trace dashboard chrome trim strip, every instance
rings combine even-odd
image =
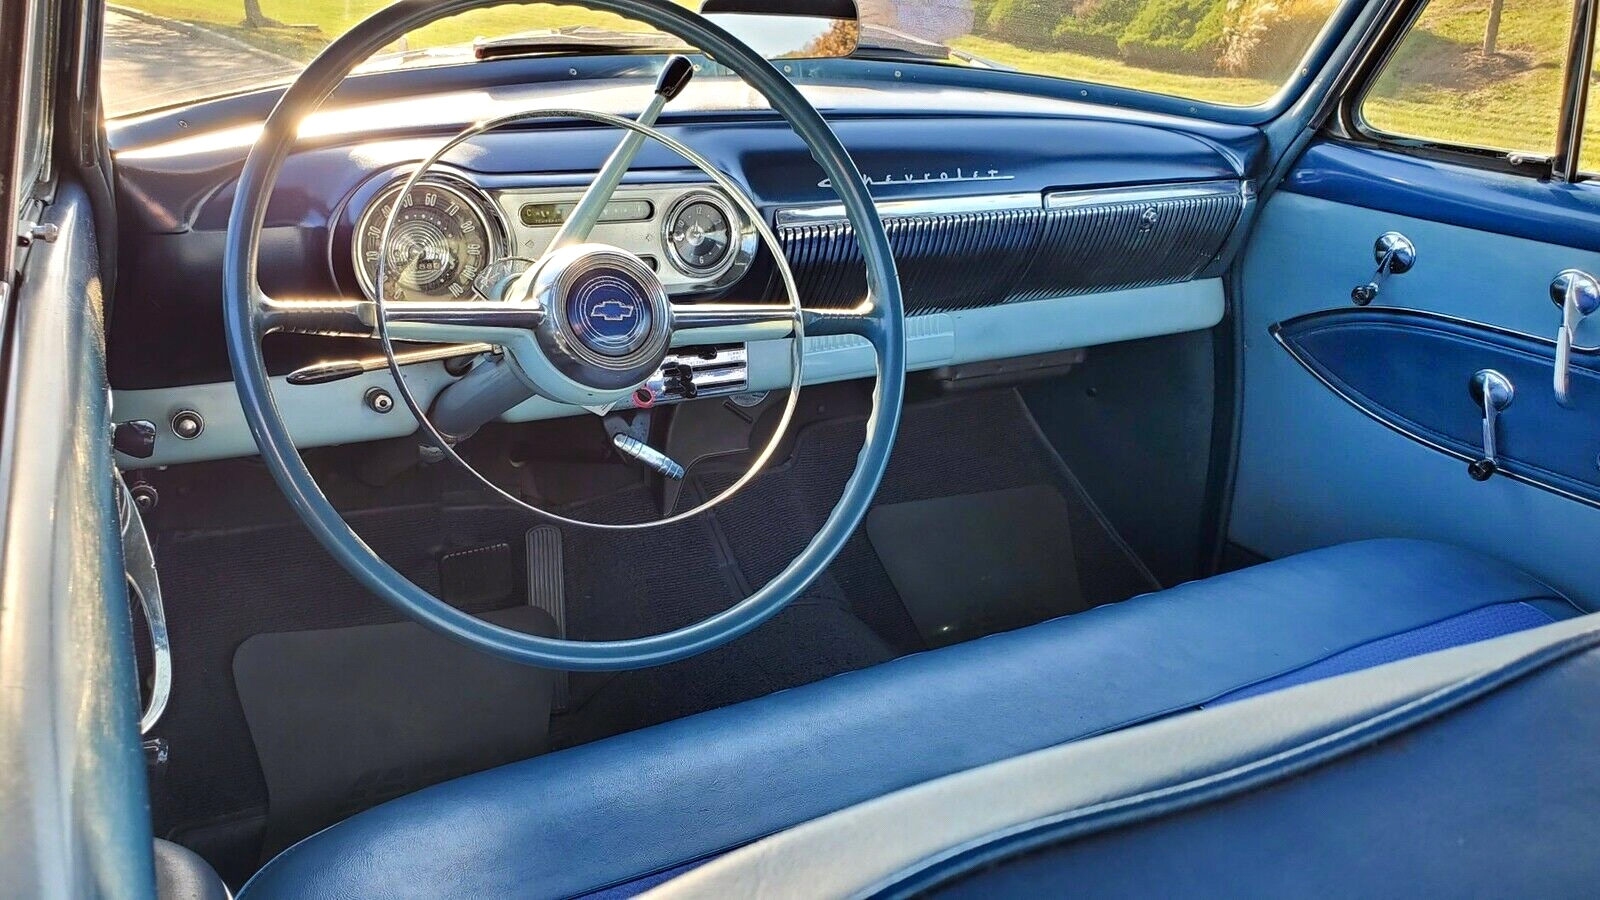
[[[875,205],[880,216],[884,218],[945,215],[1020,210],[1039,210],[1044,208],[1043,195],[1037,192],[931,198],[921,198],[878,201]],[[777,227],[826,224],[847,224],[848,220],[842,204],[826,204],[817,206],[781,208],[774,214]]]
[[[1231,180],[1212,180],[1199,182],[1169,183],[1107,188],[1101,187],[1040,193],[1013,193],[889,200],[879,201],[876,206],[880,216],[885,218],[950,215],[1002,211],[1031,210],[1051,210],[1121,203],[1152,203],[1203,197],[1238,195],[1248,198],[1251,192],[1247,182]],[[779,208],[774,215],[777,227],[828,224],[848,224],[841,204],[825,204],[816,206]]]
[[[1229,180],[1216,180],[1199,182],[1166,183],[1121,187],[1048,192],[1044,197],[1044,207],[1049,210],[1121,203],[1154,203],[1202,197],[1236,195],[1249,196],[1248,182]]]

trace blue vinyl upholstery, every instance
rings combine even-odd
[[[798,823],[933,778],[1210,703],[1291,673],[1315,673],[1319,663],[1350,668],[1349,652],[1372,645],[1363,666],[1579,614],[1559,594],[1521,572],[1477,554],[1430,542],[1380,539],[1314,551],[1019,630],[913,656],[778,694],[449,782],[385,804],[313,836],[277,857],[247,885],[241,897],[569,896],[612,887],[714,855]]]
[[[1208,705],[1213,706],[1235,701],[1420,655],[1480,641],[1544,625],[1557,620],[1549,613],[1524,601],[1483,607],[1406,632],[1373,641],[1330,656],[1296,670],[1261,681],[1225,695]]]

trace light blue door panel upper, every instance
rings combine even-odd
[[[1518,564],[1590,608],[1600,606],[1600,584],[1589,572],[1600,527],[1600,509],[1503,477],[1473,482],[1460,459],[1434,450],[1383,425],[1341,398],[1297,362],[1268,332],[1273,325],[1307,313],[1350,306],[1350,289],[1373,276],[1373,242],[1383,231],[1398,230],[1415,242],[1419,258],[1412,272],[1388,279],[1376,303],[1433,312],[1552,338],[1560,321],[1547,289],[1556,272],[1571,267],[1600,272],[1600,253],[1442,223],[1286,191],[1269,199],[1247,251],[1240,286],[1243,368],[1240,452],[1229,537],[1240,546],[1274,557],[1344,541],[1381,536],[1429,537],[1484,551]],[[1587,321],[1578,343],[1600,344],[1600,322]],[[1515,385],[1518,393],[1552,391],[1549,377]],[[1469,369],[1460,372],[1460,403],[1470,410]],[[1574,426],[1594,428],[1585,418]]]

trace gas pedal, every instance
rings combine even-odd
[[[556,636],[563,639],[567,637],[565,616],[563,550],[561,530],[554,525],[540,525],[529,529],[526,535],[526,545],[529,604],[548,613],[555,622]],[[568,704],[568,672],[559,670],[556,674],[552,713],[564,712]]]

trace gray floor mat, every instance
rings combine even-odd
[[[408,621],[387,624],[254,635],[240,645],[232,663],[239,694],[266,782],[268,809],[262,858],[266,860],[299,839],[371,806],[444,780],[532,756],[545,751],[554,673],[509,663],[475,651]],[[487,613],[485,619],[525,632],[552,635],[555,626],[546,612],[530,606]]]
[[[1116,602],[1159,587],[1105,521],[1066,466],[1040,436],[1017,393],[1009,390],[967,394],[907,406],[890,464],[875,499],[875,508],[956,495],[1045,485],[1064,499],[1076,585],[1067,591],[1087,606]],[[788,564],[811,538],[841,494],[863,440],[862,420],[830,419],[808,427],[799,435],[792,461],[762,476],[716,512],[733,552],[751,585],[762,585]],[[902,654],[928,647],[864,529],[858,529],[824,576],[844,598],[851,611]],[[712,471],[701,474],[712,491],[730,484],[737,473]]]
[[[1065,498],[1052,486],[1044,484],[877,506],[867,517],[866,526],[871,543],[926,644],[935,648],[1089,608],[1080,595]]]

